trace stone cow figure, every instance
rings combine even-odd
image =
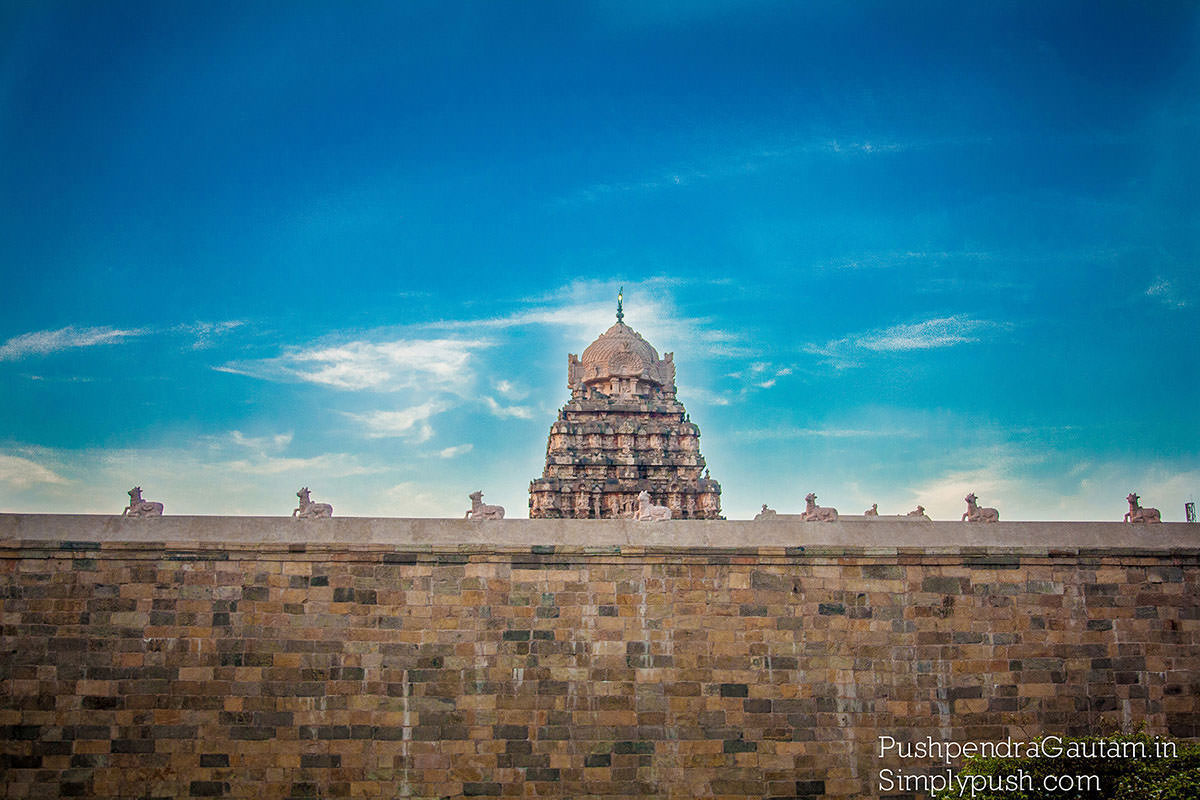
[[[143,500],[141,486],[135,486],[127,493],[130,497],[130,504],[122,512],[122,516],[139,517],[162,516],[164,508],[163,503]]]
[[[762,504],[762,510],[753,518],[756,520],[765,520],[778,518],[776,510],[769,508],[766,503]]]
[[[862,516],[874,517],[878,516],[878,508],[877,503],[873,503],[870,509],[865,510]]]
[[[999,518],[998,510],[994,508],[979,507],[976,503],[978,498],[973,493],[969,493],[964,499],[967,504],[967,510],[962,516],[962,521],[981,522],[997,522]]]
[[[803,515],[803,521],[810,521],[831,522],[838,520],[838,513],[836,509],[831,507],[821,507],[816,504],[816,497],[815,493],[809,493],[806,497],[806,509]]]
[[[638,508],[635,515],[635,519],[639,521],[649,521],[653,522],[670,520],[673,516],[670,508],[666,506],[653,505],[648,491],[642,490],[638,496]]]
[[[469,498],[472,502],[472,508],[466,512],[465,518],[472,518],[476,520],[489,519],[499,520],[504,518],[505,511],[503,507],[499,505],[489,505],[482,502],[483,494],[481,490],[470,494]]]
[[[907,512],[907,517],[929,519],[925,512],[925,508],[921,505],[917,505],[913,511]]]
[[[333,508],[330,504],[311,502],[309,488],[304,487],[296,493],[299,500],[299,507],[293,510],[293,518],[307,519],[318,518],[328,518],[332,516]]]
[[[1144,508],[1139,505],[1139,496],[1135,493],[1131,492],[1126,498],[1129,504],[1130,510],[1124,516],[1124,521],[1134,523],[1161,523],[1161,518],[1159,510],[1155,508]]]

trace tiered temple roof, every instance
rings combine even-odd
[[[639,492],[647,490],[653,503],[670,507],[674,519],[720,519],[720,484],[710,478],[699,445],[700,432],[676,397],[675,368],[672,352],[660,358],[655,348],[623,322],[623,308],[618,296],[617,322],[585,349],[582,356],[568,355],[568,387],[572,396],[550,429],[544,475],[530,484],[530,518],[613,518],[633,516]]]

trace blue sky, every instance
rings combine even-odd
[[[809,490],[844,513],[904,513],[921,502],[935,518],[959,518],[971,490],[1006,519],[1120,519],[1130,489],[1175,521],[1200,490],[1200,200],[1200,8],[1192,3],[357,3],[14,2],[0,6],[0,382],[0,511],[118,513],[135,483],[172,513],[289,514],[301,485],[345,515],[462,516],[473,490],[525,517],[529,480],[541,474],[548,428],[566,398],[566,361],[611,324],[617,286],[625,285],[626,321],[678,363],[679,396],[703,431],[702,446],[730,518],[749,518],[763,504],[795,512]]]

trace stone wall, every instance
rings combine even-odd
[[[879,769],[914,765],[876,758],[877,737],[970,741],[1096,730],[1103,723],[1144,723],[1151,734],[1200,737],[1200,537],[1197,526],[904,523],[636,523],[571,521],[325,520],[0,516],[0,779],[5,797],[303,797],[846,798],[876,795]]]

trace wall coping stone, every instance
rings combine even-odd
[[[1024,522],[968,523],[948,521],[849,520],[826,523],[792,521],[686,520],[647,523],[624,520],[480,520],[348,517],[302,520],[285,517],[229,516],[175,516],[128,518],[112,515],[36,514],[0,513],[0,549],[95,550],[134,545],[145,547],[299,552],[321,550],[389,549],[417,553],[523,552],[533,560],[574,555],[637,555],[639,550],[662,553],[702,552],[707,556],[754,554],[787,558],[847,555],[878,557],[949,555],[985,560],[1003,554],[1035,556],[1200,555],[1200,524],[1168,523],[1150,525],[1115,522]]]

